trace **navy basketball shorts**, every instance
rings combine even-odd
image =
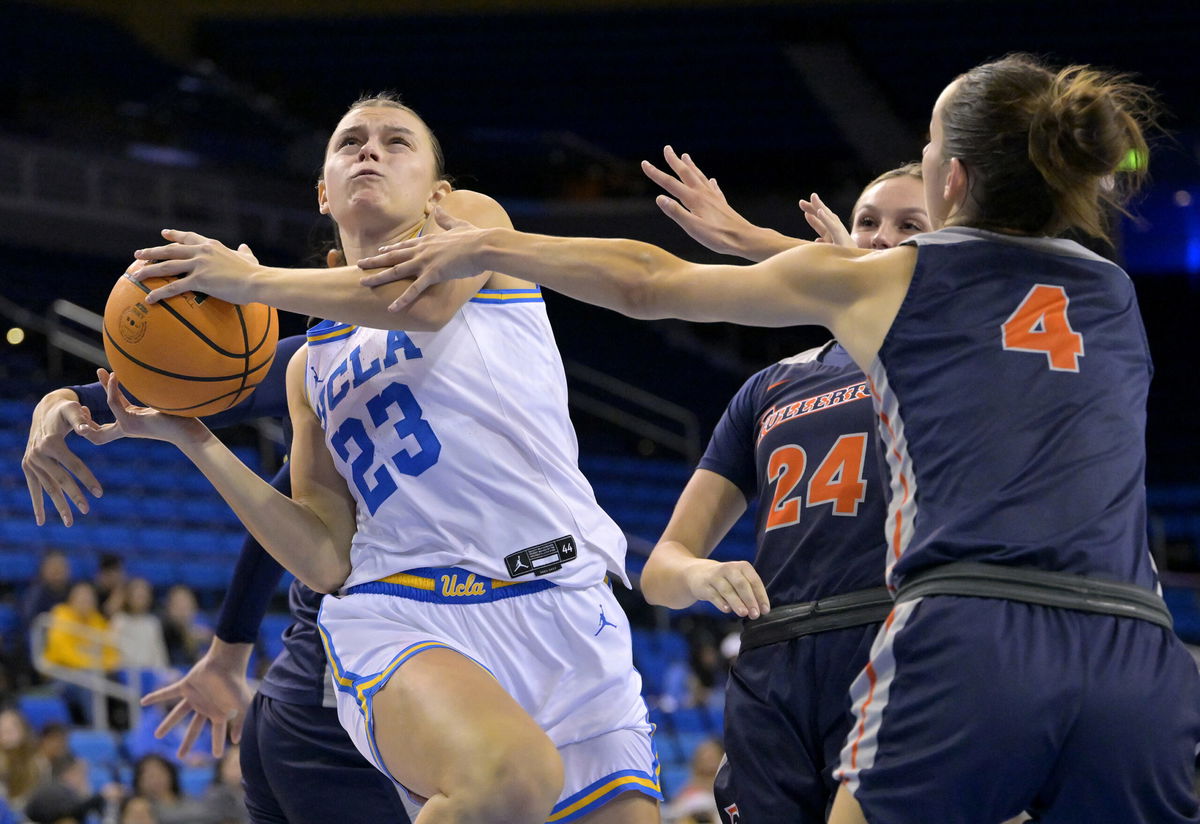
[[[290,704],[257,693],[248,712],[242,737],[240,759],[247,807],[253,824],[327,824],[331,822],[392,822],[407,824],[410,820],[400,796],[392,782],[361,755],[339,722],[336,708]]]
[[[850,689],[854,720],[838,773],[862,807],[868,821],[890,824],[997,824],[1026,811],[1043,824],[1115,824],[1200,822],[1193,781],[1196,749],[1200,736],[1200,681],[1194,661],[1174,634],[1146,621],[1003,600],[939,595],[905,602],[894,608],[871,649],[871,660]]]
[[[851,724],[849,687],[866,663],[879,623],[814,634],[749,650],[738,657],[727,681],[724,730],[726,758],[716,776],[715,794],[724,824],[751,824],[777,822],[823,824],[837,784],[832,775]]]

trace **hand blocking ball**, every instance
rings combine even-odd
[[[188,417],[206,416],[228,409],[248,397],[266,374],[274,358],[278,337],[278,321],[276,309],[262,304],[236,305],[189,291],[148,306],[143,300],[150,291],[168,282],[169,278],[152,278],[140,284],[123,275],[112,289],[104,311],[104,347],[112,369],[127,392],[140,403],[166,413]]]

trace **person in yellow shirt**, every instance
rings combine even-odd
[[[47,662],[77,669],[100,669],[107,672],[116,669],[119,664],[119,654],[111,633],[108,621],[99,610],[95,588],[91,582],[81,581],[72,585],[67,600],[50,610],[51,621],[47,636],[44,655]]]

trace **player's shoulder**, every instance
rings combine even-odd
[[[443,209],[453,216],[467,221],[477,226],[511,226],[511,222],[504,207],[493,198],[477,191],[465,189],[456,189],[444,196],[440,202]]]

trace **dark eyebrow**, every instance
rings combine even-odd
[[[330,139],[330,144],[332,145],[340,141],[345,136],[359,134],[366,130],[366,126],[361,124],[351,125],[336,132]],[[402,126],[388,126],[383,129],[386,134],[402,133],[409,136],[416,137],[416,131]]]

